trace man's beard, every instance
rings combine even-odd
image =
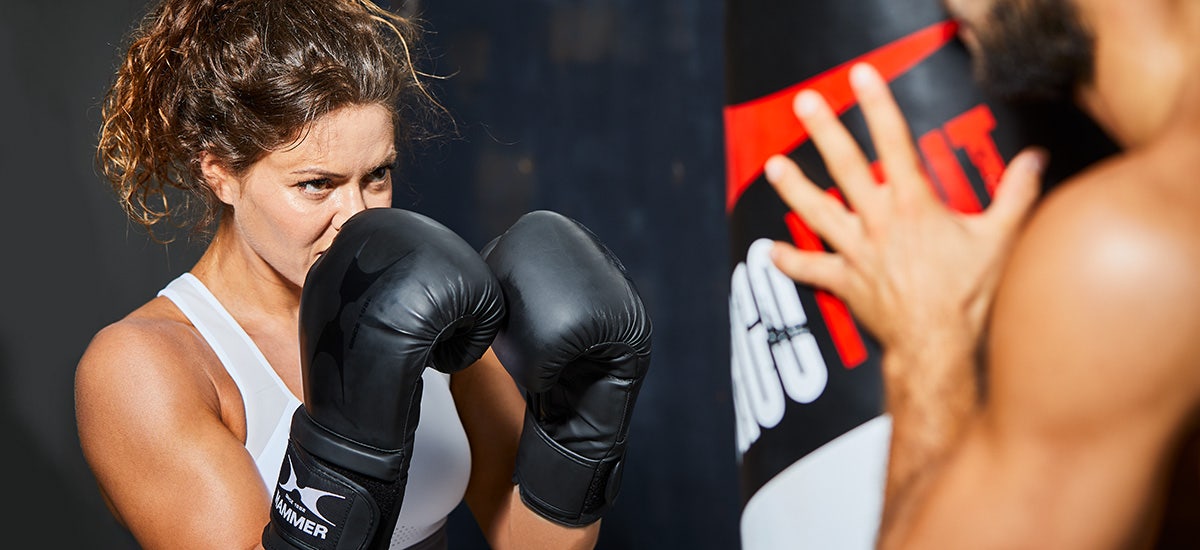
[[[976,66],[976,76],[983,89],[1001,98],[1020,101],[1047,101],[1072,100],[1080,87],[1091,82],[1094,74],[1094,38],[1084,26],[1071,0],[1001,0],[992,6],[989,18],[977,33],[980,50]]]

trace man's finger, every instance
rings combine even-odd
[[[796,164],[786,157],[778,155],[768,160],[764,169],[767,178],[787,205],[800,216],[808,226],[836,250],[845,250],[859,233],[857,223],[854,217],[838,199],[818,187],[806,177]]]
[[[1003,232],[1015,230],[1024,220],[1039,196],[1042,176],[1048,160],[1048,154],[1043,149],[1031,148],[1023,151],[1012,160],[1003,175],[997,187],[991,204],[984,215],[993,223],[999,224]]]
[[[803,251],[786,242],[776,242],[771,251],[771,258],[778,269],[793,280],[829,291],[840,296],[846,289],[846,264],[840,255],[823,252]]]
[[[862,63],[853,67],[850,74],[851,83],[860,104],[877,153],[889,181],[898,180],[896,184],[901,186],[923,181],[923,171],[919,156],[914,146],[908,125],[886,82],[872,66]],[[921,185],[921,191],[928,191],[927,186]]]
[[[869,207],[870,198],[875,186],[875,179],[868,162],[854,138],[841,122],[820,94],[810,89],[798,93],[794,102],[794,112],[805,126],[822,157],[828,171],[842,191],[851,207],[859,211]]]

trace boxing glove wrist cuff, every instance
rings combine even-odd
[[[380,527],[382,514],[374,499],[363,486],[329,467],[290,440],[278,484],[272,495],[270,521],[263,533],[262,544],[268,550],[359,550],[367,547]]]
[[[299,407],[293,415],[291,430],[291,439],[305,450],[321,459],[345,469],[385,481],[395,480],[402,475],[404,468],[404,453],[398,450],[384,450],[371,447],[353,441],[323,427],[312,420],[303,407]]]
[[[611,507],[619,490],[625,444],[618,444],[602,459],[592,459],[581,456],[560,445],[547,435],[527,411],[518,451],[514,481],[519,485],[522,501],[532,510],[547,519],[569,527],[585,526],[599,520]]]

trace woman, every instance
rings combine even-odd
[[[397,137],[408,137],[433,106],[410,59],[413,24],[364,0],[163,0],[141,24],[106,101],[99,150],[103,168],[131,218],[153,232],[162,222],[184,225],[192,212],[198,229],[216,226],[211,242],[197,264],[151,301],[97,334],[79,364],[75,384],[81,446],[112,512],[146,548],[256,548],[269,517],[269,488],[275,485],[291,415],[302,392],[297,321],[301,288],[306,272],[350,216],[366,208],[390,206]],[[446,515],[464,498],[494,548],[591,548],[598,534],[598,522],[582,528],[563,527],[534,514],[522,502],[511,480],[525,404],[510,378],[490,351],[480,362],[450,377],[428,371],[404,506],[391,547],[427,546],[441,538]]]

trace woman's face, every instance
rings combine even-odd
[[[298,143],[270,153],[259,160],[240,178],[233,178],[226,190],[218,189],[218,196],[233,207],[233,229],[240,238],[238,244],[247,247],[285,279],[298,286],[302,285],[308,269],[328,247],[344,222],[362,209],[391,206],[392,195],[391,171],[396,159],[392,118],[387,108],[379,105],[355,105],[336,110],[317,120]]]

